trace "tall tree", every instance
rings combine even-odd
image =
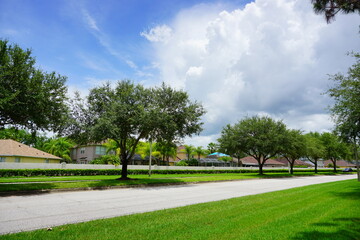
[[[72,117],[66,130],[64,133],[83,142],[99,142],[109,138],[113,139],[120,148],[120,157],[122,165],[122,172],[121,179],[128,179],[127,174],[127,167],[130,159],[134,156],[136,148],[141,139],[151,139],[155,141],[161,141],[165,139],[176,138],[181,138],[194,134],[198,134],[202,129],[200,119],[204,112],[202,106],[195,102],[190,101],[186,92],[174,90],[164,84],[160,87],[154,88],[146,88],[141,85],[136,85],[130,81],[119,81],[114,89],[108,84],[90,90],[87,101],[83,102],[79,99],[73,103]]]
[[[305,152],[306,150],[305,139],[304,137],[299,130],[287,130],[286,136],[285,143],[283,147],[281,155],[287,160],[290,166],[290,174],[293,174],[293,168],[296,160],[300,158],[306,154]]]
[[[325,18],[328,24],[329,23],[335,19],[335,15],[340,12],[345,13],[345,14],[357,12],[360,14],[360,1],[358,0],[311,0],[315,13],[320,14],[324,14]]]
[[[325,152],[325,148],[320,138],[320,134],[316,132],[311,132],[309,133],[304,135],[305,139],[306,152],[305,155],[308,160],[314,164],[314,170],[316,174],[318,171],[318,161],[322,158],[324,157]]]
[[[345,159],[347,158],[349,154],[349,150],[346,144],[342,142],[341,141],[339,137],[332,133],[331,133],[326,132],[321,135],[321,139],[325,148],[325,155],[324,153],[325,158],[330,160],[333,164],[334,173],[335,172],[337,172],[337,160]]]
[[[360,54],[358,53],[351,54],[355,57],[356,61],[348,70],[347,75],[345,75],[340,73],[330,76],[330,79],[336,84],[326,92],[335,100],[335,104],[330,109],[333,117],[334,117],[336,125],[336,130],[340,135],[344,139],[348,142],[350,142],[354,145],[353,149],[358,149],[360,142],[360,72]],[[358,151],[354,151],[355,157],[354,155],[357,167],[358,181],[360,181],[359,158]]]
[[[219,144],[219,149],[220,151],[225,153],[234,157],[238,160],[237,164],[238,168],[241,164],[240,163],[240,159],[247,156],[246,155],[245,153],[241,151],[237,144],[236,139],[236,135],[232,128],[233,127],[229,124],[222,129],[221,136],[218,140]]]
[[[68,108],[65,103],[66,99],[67,89],[65,85],[66,77],[56,74],[55,72],[47,73],[35,67],[35,59],[31,54],[31,49],[24,50],[15,44],[10,44],[5,40],[0,40],[0,128],[7,126],[26,128],[30,130],[34,133],[38,130],[48,130],[59,131],[67,116]]]
[[[263,174],[263,167],[266,161],[271,158],[275,156],[280,154],[286,138],[286,126],[283,122],[274,120],[269,117],[265,117],[253,116],[255,117],[246,118],[242,120],[230,127],[235,133],[234,139],[237,148],[248,155],[252,156],[257,160],[259,167],[259,174]]]

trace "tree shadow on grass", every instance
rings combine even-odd
[[[0,184],[0,197],[6,196],[27,195],[32,195],[45,194],[50,192],[50,190],[55,188],[55,185],[51,183],[29,183],[25,184]]]
[[[130,178],[132,179],[124,180],[115,179],[111,180],[103,180],[89,183],[88,186],[95,189],[105,189],[118,186],[125,186],[123,187],[130,186],[145,186],[143,185],[150,186],[155,186],[172,185],[181,184],[185,182],[180,179],[148,179],[138,178],[140,179],[134,178]]]
[[[328,223],[329,222],[317,223],[312,225],[323,229],[323,231],[319,230],[307,231],[297,233],[292,239],[295,240],[327,240],[331,239],[342,240],[349,240],[351,239],[356,240],[360,239],[360,218],[334,218],[332,222]],[[331,231],[331,229],[336,229],[335,231]]]

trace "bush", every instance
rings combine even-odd
[[[104,155],[100,157],[95,159],[94,160],[89,163],[91,164],[105,164],[120,165],[120,160],[118,156],[112,155]]]
[[[191,159],[185,160],[185,161],[188,165],[189,166],[198,166],[199,164],[198,160],[193,158]]]
[[[188,163],[184,160],[182,160],[178,162],[177,161],[176,166],[188,166]]]

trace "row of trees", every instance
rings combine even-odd
[[[314,133],[302,134],[301,130],[288,129],[282,121],[276,121],[269,117],[263,117],[255,116],[241,120],[235,124],[225,126],[222,131],[221,136],[218,140],[220,149],[225,153],[240,158],[247,155],[254,157],[257,161],[259,166],[259,174],[263,173],[263,166],[268,159],[282,157],[286,159],[289,163],[291,174],[293,173],[293,168],[296,160],[302,158],[306,158],[315,165],[315,172],[317,172],[318,159],[328,159],[332,161],[334,166],[334,172],[336,172],[336,161],[342,159],[348,159],[351,155],[351,151],[348,143],[342,141],[339,137],[332,133]]]

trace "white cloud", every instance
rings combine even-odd
[[[82,13],[84,20],[90,28],[94,30],[99,32],[100,31],[94,18],[89,14],[87,10],[83,9],[82,8]]]
[[[161,25],[150,29],[149,31],[144,31],[139,34],[152,42],[161,42],[165,43],[169,41],[171,37],[172,33],[172,29],[166,25]]]
[[[283,119],[290,127],[310,131],[323,131],[333,126],[325,109],[330,102],[329,97],[320,94],[325,92],[329,84],[327,74],[333,74],[339,71],[345,72],[352,63],[352,59],[346,56],[346,52],[352,50],[359,51],[358,25],[354,22],[359,18],[355,15],[339,15],[334,23],[327,25],[323,17],[315,14],[309,1],[297,0],[258,0],[248,4],[244,8],[231,11],[224,11],[218,6],[202,4],[182,11],[168,24],[172,30],[172,37],[165,43],[156,43],[154,57],[161,71],[162,79],[177,88],[184,88],[192,98],[201,101],[208,111],[204,118],[205,130],[197,140],[202,139],[205,147],[209,141],[216,141],[215,137],[207,138],[211,136],[216,136],[226,124],[236,122],[243,117],[261,113],[265,113],[273,117]]]

